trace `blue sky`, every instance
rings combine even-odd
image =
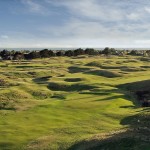
[[[141,48],[146,47],[146,48],[150,47],[150,0],[0,0],[0,47],[7,48],[21,48],[32,47],[36,48],[51,47],[64,47],[107,47],[105,46],[114,47],[137,47]]]

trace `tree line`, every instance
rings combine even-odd
[[[3,60],[16,60],[25,59],[30,60],[28,59],[45,58],[53,57],[57,56],[57,57],[61,56],[65,56],[69,57],[83,55],[102,55],[107,56],[112,55],[123,56],[127,55],[140,56],[149,56],[150,58],[150,50],[117,50],[113,48],[112,48],[107,47],[102,50],[97,50],[93,48],[88,48],[84,49],[80,48],[73,50],[51,50],[45,49],[37,51],[27,51],[29,50],[21,51],[16,51],[14,50],[10,51],[3,49],[5,50],[0,51],[0,58]]]

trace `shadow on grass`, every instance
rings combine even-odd
[[[138,112],[138,114],[130,116],[123,118],[120,122],[121,125],[126,126],[126,129],[118,131],[112,133],[112,132],[105,134],[100,134],[88,139],[87,139],[74,143],[68,150],[116,150],[149,150],[150,148],[150,128],[149,130],[150,124],[150,108],[144,108]],[[119,86],[125,90],[130,90],[128,89],[134,90],[140,87],[141,88],[149,87],[149,81],[148,79],[148,83],[145,81],[131,83]],[[124,94],[122,98],[128,97],[128,99],[133,101],[133,95],[128,93],[129,94]],[[134,109],[138,107],[138,105],[135,101],[135,106],[121,106],[121,108],[129,108]],[[120,94],[119,96],[115,96],[107,98],[105,99],[107,100],[111,100],[116,98],[120,98]],[[143,83],[143,85],[140,84]]]
[[[131,105],[127,105],[129,106],[120,106],[120,108],[135,108],[135,106]]]
[[[68,67],[69,73],[80,73],[85,72],[91,70],[91,68],[82,68],[75,66],[70,66],[72,67]]]
[[[148,108],[143,108],[142,110],[136,111],[139,112],[149,112],[150,111],[150,107],[146,107]]]
[[[145,112],[135,115],[127,117],[121,120],[120,124],[124,125],[128,125],[129,127],[125,129],[112,132],[104,134],[101,134],[94,136],[91,138],[83,140],[84,141],[77,142],[71,146],[68,150],[149,150],[150,148],[150,128],[149,130],[150,122],[150,110],[149,108],[149,113],[145,113]]]
[[[70,82],[76,82],[83,81],[83,79],[81,78],[67,78],[63,81]]]
[[[142,80],[144,81],[140,81],[129,83],[119,85],[118,88],[127,90],[133,92],[135,92],[139,90],[141,91],[146,90],[150,90],[150,80]]]
[[[101,76],[105,77],[110,78],[122,77],[123,75],[117,72],[104,70],[91,70],[93,71],[89,71],[85,72],[85,74],[89,74],[94,75]]]
[[[65,100],[66,99],[66,95],[64,94],[55,94],[52,96],[50,97],[53,98],[60,100]]]
[[[120,124],[125,125],[129,125],[131,129],[132,128],[136,129],[141,128],[143,127],[143,129],[146,128],[144,129],[148,128],[149,130],[150,124],[150,108],[145,108],[141,110],[140,113],[137,114],[132,116],[127,117],[121,120]],[[147,133],[150,133],[150,129],[149,132]]]
[[[146,69],[144,68],[149,69],[150,67],[150,66],[141,66],[141,68],[143,68]]]
[[[17,109],[15,108],[0,108],[0,110],[11,110],[15,111]]]
[[[96,88],[96,86],[83,84],[74,84],[70,85],[62,83],[51,82],[48,84],[48,88],[51,90],[56,91],[68,91],[68,92],[72,91],[76,91],[89,90]]]
[[[123,68],[119,70],[127,72],[132,72],[145,71],[145,69],[141,68],[131,67],[129,68]]]
[[[53,77],[51,76],[43,76],[45,77],[35,78],[33,80],[34,82],[40,84],[45,83],[51,78]]]
[[[92,90],[91,91],[83,92],[85,91],[79,93],[82,94],[87,94],[101,96],[107,96],[106,98],[94,100],[96,101],[115,100],[120,98],[128,100],[133,102],[134,106],[132,107],[137,108],[140,106],[136,100],[135,101],[134,95],[133,95],[130,93],[118,88],[115,89],[107,90],[102,89],[97,91],[96,92]],[[112,93],[116,94],[120,94],[118,95],[116,95],[112,96]]]
[[[150,144],[143,140],[137,139],[139,138],[134,138],[134,133],[131,131],[127,131],[121,132],[120,130],[120,133],[115,132],[117,133],[102,134],[96,137],[94,137],[91,139],[84,140],[74,145],[67,150],[150,150],[144,148],[149,148]]]
[[[117,87],[125,91],[125,90],[131,93],[131,96],[132,94],[135,100],[136,98],[136,103],[137,103],[144,107],[149,107],[150,103],[149,101],[150,95],[150,80],[142,80],[144,81],[139,81],[135,82],[122,84],[118,86]]]
[[[90,91],[86,92],[88,91],[84,92],[86,91],[82,92],[80,92],[80,94],[84,94],[93,95],[97,95],[99,96],[104,95],[108,95],[112,93],[110,93],[105,91],[101,91],[97,92]]]

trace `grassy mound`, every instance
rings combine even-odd
[[[19,83],[12,81],[6,78],[0,78],[0,87],[6,87],[15,86],[19,86]]]
[[[85,72],[88,74],[96,75],[105,77],[110,78],[122,77],[122,74],[119,73],[114,71],[100,70],[92,70],[94,71]]]
[[[4,90],[0,92],[0,97],[6,99],[10,100],[10,99],[14,100],[18,100],[31,98],[31,96],[27,93],[21,90],[16,90],[18,89],[14,90],[6,90],[8,91]]]
[[[11,100],[7,98],[1,98],[0,101],[0,110],[15,110],[15,101],[13,100]]]
[[[74,84],[70,85],[72,84],[68,84],[61,82],[63,83],[57,82],[50,82],[48,86],[49,89],[55,91],[79,91],[86,90],[90,90],[94,88],[96,88],[96,87],[92,85],[82,84]]]
[[[22,78],[28,78],[32,76],[30,75],[26,72],[6,72],[2,74],[8,77]]]
[[[5,79],[0,78],[0,86],[8,86],[9,84],[7,80]]]
[[[42,90],[32,90],[31,92],[32,96],[36,99],[40,99],[41,100],[49,98],[52,96],[52,93],[48,91]]]
[[[87,63],[86,66],[98,67],[104,69],[120,69],[127,68],[127,66],[122,66],[118,65],[120,66],[113,64],[114,65],[102,64],[101,62],[95,61],[93,62]]]
[[[16,104],[17,106],[20,100],[21,103],[21,100],[26,100],[31,98],[30,94],[27,93],[21,90],[17,90],[18,89],[14,90],[2,90],[0,93],[0,109],[7,110],[12,110],[16,109]]]
[[[39,71],[34,72],[30,71],[25,71],[27,70],[23,71],[19,71],[13,72],[14,71],[10,72],[2,72],[1,74],[9,78],[17,78],[15,79],[22,78],[34,78],[32,77],[37,78],[38,78],[46,76],[49,76],[50,73],[51,75],[51,71],[41,71],[43,72]]]
[[[102,67],[102,63],[98,61],[92,61],[94,62],[87,63],[86,66],[101,67]]]
[[[52,71],[47,70],[49,71],[38,71],[34,72],[36,71],[30,71],[26,73],[29,75],[30,75],[30,77],[37,78],[41,78],[44,77],[42,78],[46,77],[44,78],[48,77],[47,78],[52,76],[50,76],[51,72]]]

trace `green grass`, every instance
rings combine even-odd
[[[137,83],[139,83],[138,86],[147,83],[147,86],[149,82],[144,82],[146,79],[148,81],[150,80],[150,67],[142,67],[150,65],[148,57],[143,59],[141,57],[110,57],[111,58],[99,57],[99,56],[93,56],[93,57],[78,57],[78,58],[59,57],[51,58],[50,59],[36,59],[32,61],[23,61],[19,62],[4,61],[4,62],[1,62],[0,67],[0,150],[20,150],[20,149],[37,150],[37,149],[42,150],[43,149],[57,150],[59,149],[74,149],[76,144],[82,142],[84,139],[90,139],[85,143],[88,145],[95,136],[126,128],[133,128],[133,125],[138,123],[133,121],[136,116],[146,109],[140,108],[140,107],[133,94],[130,92],[130,87],[137,87]],[[145,149],[150,146],[140,139],[133,139],[132,141],[130,137],[126,139],[128,142],[125,143],[121,138],[120,144],[121,147],[125,147],[127,149],[129,147],[137,147],[139,142],[139,148],[141,148],[140,145],[145,145],[143,146]],[[117,146],[119,143],[114,143],[112,138],[112,143],[110,145],[101,143],[95,149],[109,149],[110,148],[115,150],[115,146]],[[149,109],[147,109],[145,113],[148,114]],[[126,144],[128,144],[128,147],[125,147]],[[78,149],[80,149],[80,143]]]

